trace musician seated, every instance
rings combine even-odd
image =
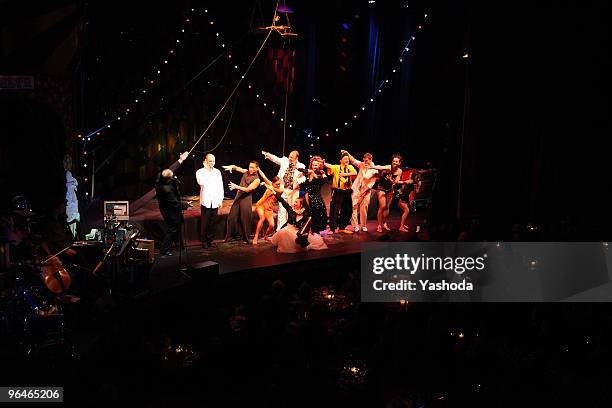
[[[60,199],[55,203],[44,217],[41,223],[41,231],[42,239],[41,246],[47,257],[48,256],[59,252],[73,243],[74,239],[69,229],[66,213],[66,199]],[[64,254],[71,256],[77,253],[72,249],[67,249]]]
[[[77,294],[82,297],[84,288],[89,279],[88,274],[89,269],[83,266],[88,264],[84,256],[70,247],[73,244],[74,238],[68,226],[66,214],[66,201],[62,198],[54,204],[41,221],[41,238],[39,254],[39,258],[43,267],[52,265],[62,268],[66,268],[70,275],[71,283],[64,292],[70,294]],[[67,249],[58,256],[52,256],[65,249]]]

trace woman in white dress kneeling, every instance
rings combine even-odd
[[[287,223],[283,226],[271,237],[271,241],[277,248],[277,252],[282,253],[293,253],[302,252],[310,250],[320,250],[328,248],[323,239],[320,235],[311,233],[310,228],[312,221],[307,208],[305,204],[305,200],[301,197],[296,200],[293,206],[290,206],[280,193],[275,193],[278,203],[284,207],[287,211],[288,217]]]

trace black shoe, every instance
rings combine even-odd
[[[169,251],[164,251],[166,252],[161,252],[161,256],[163,257],[167,257],[174,256],[172,255],[174,254]]]
[[[201,243],[203,244],[201,245],[203,249],[207,249],[210,248],[211,245],[209,243],[203,242],[205,243]]]
[[[210,248],[215,248],[216,246],[216,244],[212,242],[207,242],[207,246]]]

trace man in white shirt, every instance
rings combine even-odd
[[[285,157],[280,158],[268,152],[261,151],[265,158],[279,165],[279,171],[277,175],[281,180],[281,186],[284,190],[282,196],[291,207],[299,196],[300,184],[306,180],[304,174],[299,169],[305,169],[305,165],[299,162],[299,152],[295,150],[290,152],[289,157]],[[279,230],[287,223],[287,212],[285,208],[279,205],[278,209],[277,230]]]
[[[371,194],[371,190],[375,183],[378,177],[378,171],[373,168],[372,154],[366,152],[363,156],[363,161],[360,161],[355,158],[346,150],[341,150],[342,155],[347,155],[350,161],[355,167],[359,169],[357,176],[354,181],[352,187],[353,192],[352,196],[353,210],[351,220],[354,232],[364,231],[368,233],[367,224],[367,217]]]
[[[215,163],[215,156],[209,153],[205,157],[202,168],[196,171],[196,177],[197,181],[200,186],[201,231],[200,236],[203,249],[213,246],[211,232],[213,223],[218,215],[218,209],[222,204],[224,196],[224,191],[222,178],[220,170],[214,167]]]

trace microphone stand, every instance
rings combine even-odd
[[[182,202],[181,197],[181,193],[179,187],[180,181],[176,178],[174,179],[180,204],[181,218],[182,224],[179,228],[179,270],[183,275],[188,276],[186,273],[189,267],[189,258],[187,246],[184,240],[185,232],[185,222],[184,211]],[[186,265],[184,266],[182,262],[182,255],[183,247],[185,250]]]

